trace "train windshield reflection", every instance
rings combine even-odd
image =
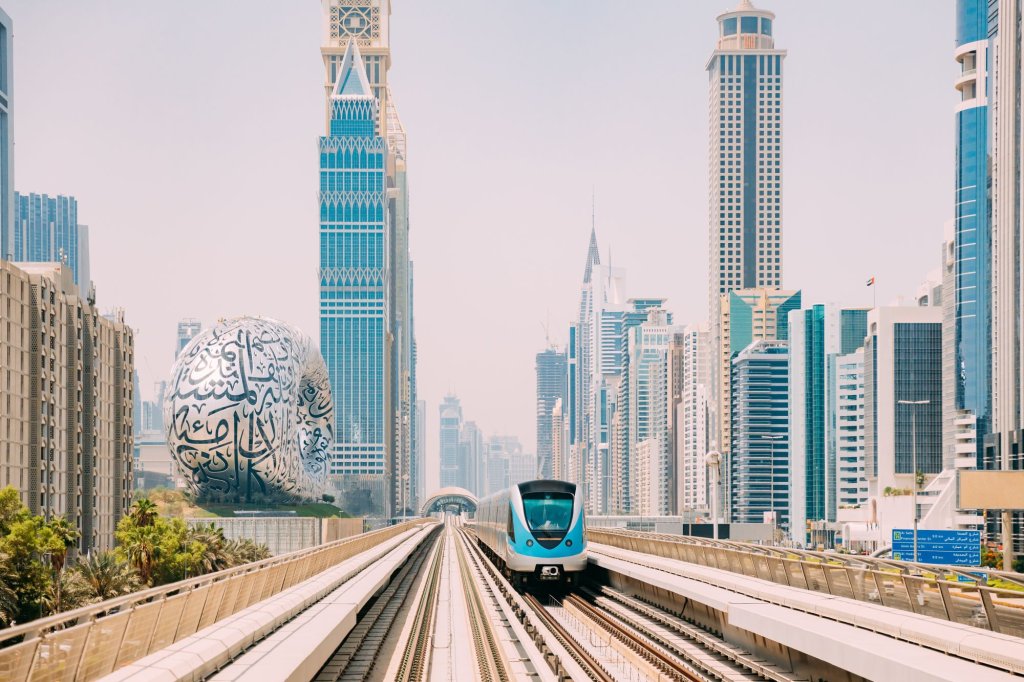
[[[558,492],[546,492],[542,493],[528,493],[523,495],[523,502],[526,519],[531,531],[564,532],[568,530],[572,516],[573,497],[570,493]]]

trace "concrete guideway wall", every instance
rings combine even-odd
[[[360,518],[271,517],[220,517],[187,519],[187,523],[192,526],[213,525],[223,530],[226,539],[248,539],[267,546],[272,555],[276,556],[318,546],[358,535],[363,532],[364,521]]]
[[[1018,638],[841,596],[811,592],[804,586],[780,585],[756,574],[712,567],[688,560],[678,551],[682,543],[613,533],[605,539],[591,531],[591,563],[606,569],[613,584],[675,611],[685,611],[688,617],[722,633],[726,638],[783,664],[796,665],[814,663],[799,660],[800,656],[813,656],[840,671],[854,671],[868,679],[888,678],[901,669],[903,659],[923,668],[915,679],[953,680],[960,679],[1010,679],[1010,675],[977,665],[975,661],[1011,672],[1024,672],[1024,642]],[[607,538],[615,542],[603,546],[599,543]],[[953,658],[932,649],[958,656]],[[927,595],[935,600],[938,592]]]
[[[54,679],[94,680],[167,647],[258,603],[293,587],[345,561],[432,520],[420,519],[313,548],[142,591],[1,631],[0,640],[25,640],[0,650],[0,680]]]

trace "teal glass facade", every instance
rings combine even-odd
[[[13,260],[24,262],[59,262],[63,259],[73,272],[75,283],[82,289],[87,289],[89,283],[79,281],[79,272],[87,270],[88,265],[81,260],[85,254],[83,242],[84,232],[80,231],[78,221],[77,202],[74,197],[60,195],[52,197],[45,194],[22,194],[15,192],[14,197],[15,207],[13,233]]]
[[[792,446],[794,461],[792,469],[793,483],[791,492],[794,539],[805,541],[806,521],[835,521],[837,517],[837,421],[843,417],[839,412],[836,390],[837,357],[854,352],[863,345],[867,331],[867,309],[841,309],[833,305],[816,304],[805,310],[795,311],[790,317],[790,353],[792,392],[790,409]]]
[[[384,476],[388,436],[388,339],[390,295],[387,278],[390,249],[387,212],[386,141],[377,133],[377,104],[366,82],[362,61],[350,45],[330,105],[329,135],[319,139],[320,181],[320,277],[319,288],[320,322],[320,348],[327,366],[335,404],[335,442],[328,471],[331,476]]]

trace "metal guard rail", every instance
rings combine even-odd
[[[668,558],[766,580],[774,583],[885,606],[1018,637],[1024,637],[1024,592],[948,580],[942,576],[955,572],[944,567],[932,567],[927,572],[920,564],[902,565],[898,562],[854,556],[824,554],[820,557],[787,548],[752,546],[759,549],[736,548],[739,543],[705,542],[701,539],[620,529],[591,527],[587,529],[588,541],[646,554]],[[1000,603],[995,599],[1014,600],[1014,604]],[[921,571],[917,574],[911,573],[910,568]]]
[[[267,599],[393,537],[424,523],[432,523],[433,519],[419,519],[311,548],[137,592],[1,630],[0,647],[22,637],[19,642],[0,649],[0,680],[64,681],[97,679],[186,637],[260,601]]]

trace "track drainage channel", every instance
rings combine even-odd
[[[368,603],[355,626],[317,675],[316,682],[329,682],[368,679],[373,669],[386,638],[390,636],[395,619],[405,603],[422,565],[439,536],[439,529],[433,532],[433,538],[422,543],[413,555],[409,557],[382,592]]]

